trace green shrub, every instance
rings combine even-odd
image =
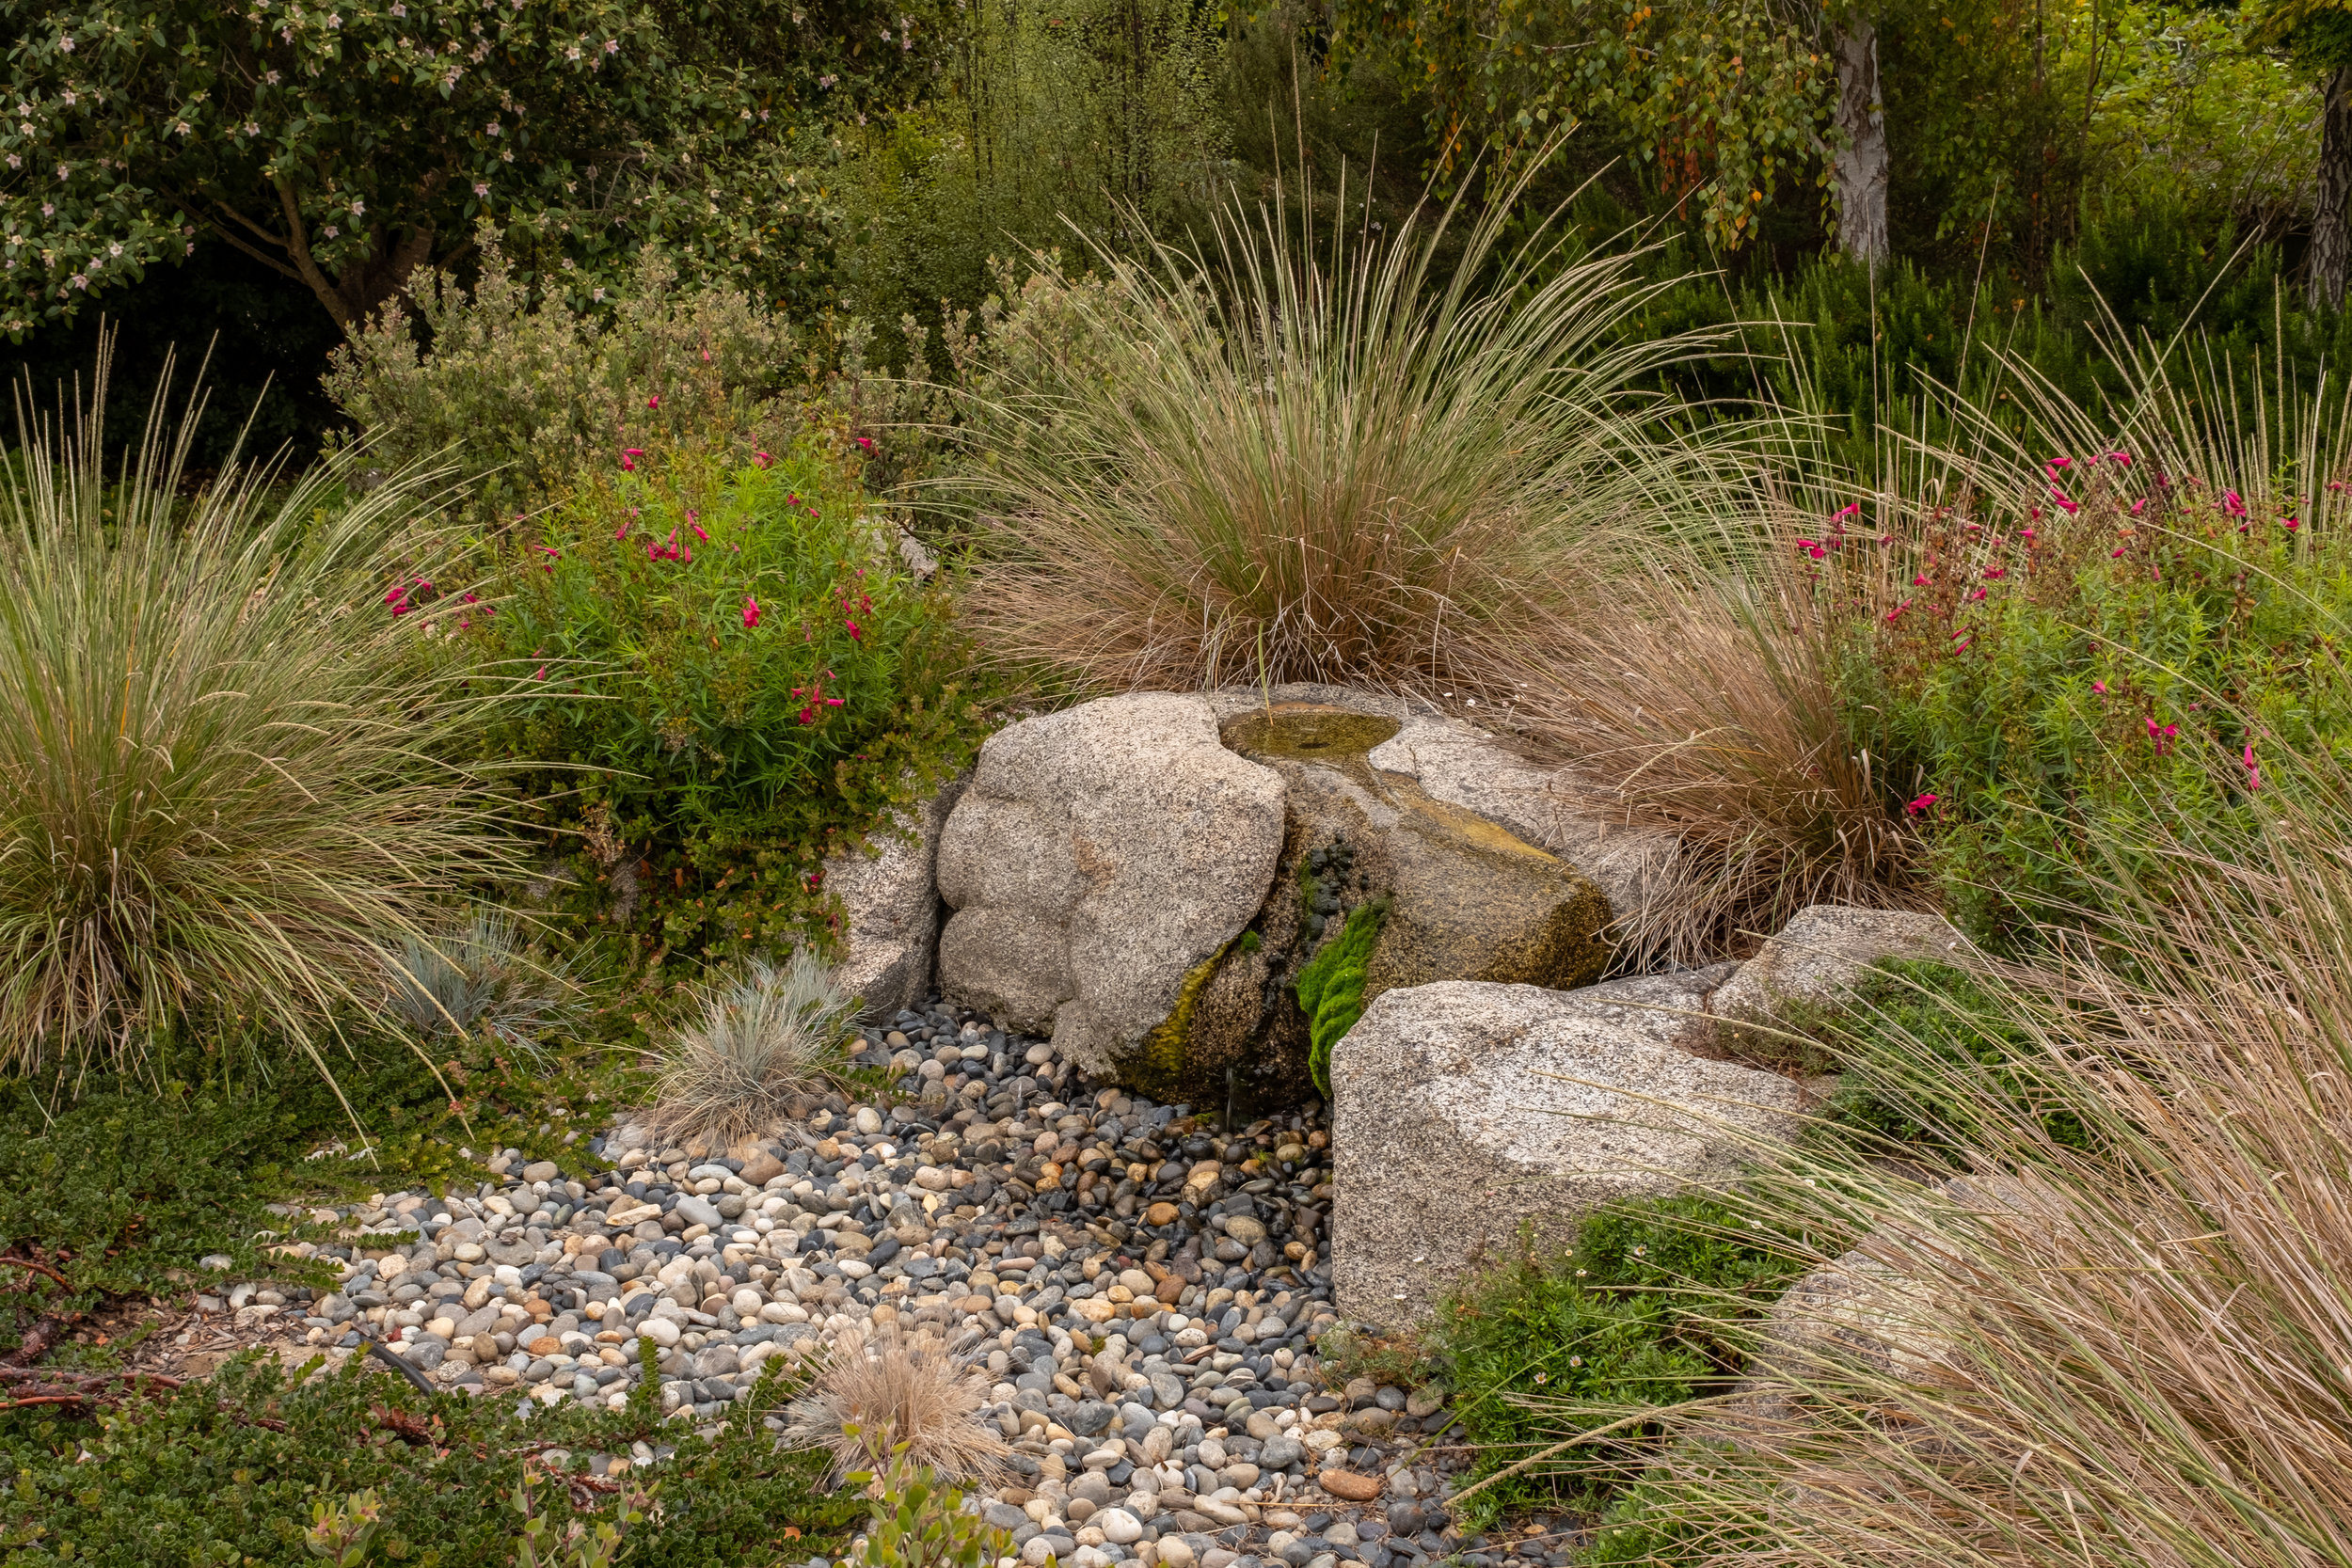
[[[1949,966],[1897,959],[1883,965],[1860,989],[1851,1006],[1813,1031],[1829,1066],[1865,1070],[1850,1075],[1833,1098],[1826,1119],[1830,1127],[1861,1133],[1881,1148],[1897,1145],[1921,1151],[1961,1149],[1989,1108],[2039,1107],[2049,1137],[2067,1148],[2087,1149],[2089,1133],[2078,1119],[2044,1090],[2031,1038],[1987,984]],[[1949,1086],[1965,1074],[1974,1091],[1954,1097]]]
[[[1975,504],[1927,509],[1890,551],[1842,569],[1882,575],[1866,647],[1847,674],[1847,700],[1874,752],[1917,792],[1912,808],[1927,828],[1949,907],[1973,937],[2012,945],[2035,920],[2074,920],[2104,907],[2119,872],[2152,889],[2169,875],[2152,844],[2172,828],[2201,838],[2243,830],[2257,797],[2300,788],[2296,755],[2343,758],[2352,741],[2352,699],[2335,653],[2352,611],[2352,555],[2332,453],[2325,440],[2269,471],[2258,437],[2209,437],[2201,409],[2159,387],[2160,407],[2118,444],[2135,459],[2128,466],[2074,430],[2049,432],[2037,455],[2065,464],[2030,482],[1982,490]]]
[[[778,1391],[773,1377],[712,1436],[703,1437],[640,1402],[619,1411],[565,1407],[519,1417],[512,1398],[426,1397],[362,1359],[298,1380],[273,1361],[248,1354],[179,1391],[128,1402],[101,1420],[65,1422],[23,1410],[0,1418],[0,1458],[15,1480],[0,1497],[0,1539],[21,1568],[86,1563],[104,1568],[181,1568],[186,1564],[303,1565],[319,1502],[372,1491],[379,1516],[369,1560],[432,1568],[513,1568],[525,1522],[505,1502],[543,1477],[534,1509],[561,1508],[566,1489],[592,1502],[576,1522],[590,1531],[631,1511],[644,1517],[625,1529],[627,1560],[653,1568],[762,1567],[839,1541],[865,1510],[856,1493],[822,1494],[823,1461],[779,1450],[759,1421]],[[590,1452],[627,1454],[635,1441],[676,1448],[671,1458],[591,1487],[582,1480]]]
[[[519,774],[529,819],[566,832],[578,879],[568,906],[575,932],[617,926],[667,951],[775,949],[831,937],[820,861],[873,826],[882,812],[960,769],[976,745],[979,717],[959,682],[965,654],[943,590],[924,588],[900,567],[856,484],[854,464],[812,434],[791,449],[741,461],[690,444],[609,453],[604,465],[506,551],[493,604],[448,608],[462,646],[532,672],[490,739],[500,755],[542,764]]]
[[[1441,1305],[1432,1333],[1450,1358],[1462,1431],[1481,1448],[1480,1475],[1489,1475],[1569,1435],[1729,1387],[1745,1361],[1738,1323],[1765,1309],[1801,1269],[1771,1233],[1756,1234],[1739,1212],[1702,1196],[1687,1196],[1613,1206],[1588,1218],[1568,1255],[1556,1260],[1522,1257]],[[1545,1467],[1532,1466],[1487,1488],[1477,1506],[1484,1514],[1515,1504],[1595,1508],[1641,1470],[1663,1423],[1638,1421]]]
[[[89,1080],[76,1102],[60,1106],[22,1078],[0,1083],[0,1252],[46,1259],[64,1281],[12,1276],[0,1284],[31,1287],[25,1295],[0,1294],[0,1333],[12,1333],[43,1313],[72,1317],[109,1295],[174,1295],[208,1253],[230,1256],[233,1278],[309,1279],[307,1264],[268,1255],[276,1240],[298,1235],[298,1224],[265,1207],[287,1199],[345,1200],[399,1185],[481,1180],[480,1158],[507,1147],[569,1164],[580,1156],[564,1136],[564,1126],[584,1127],[597,1102],[631,1097],[642,1085],[627,1068],[595,1066],[582,1053],[555,1057],[513,1055],[493,1038],[437,1043],[438,1064],[425,1062],[408,1043],[387,1038],[355,1040],[331,1084],[310,1071],[262,1075],[248,1053],[185,1047],[151,1060],[147,1075]]]
[[[1362,1015],[1367,965],[1388,908],[1385,900],[1373,899],[1350,911],[1343,927],[1300,970],[1294,984],[1299,1005],[1310,1022],[1310,1069],[1317,1088],[1327,1099],[1330,1094],[1328,1069],[1332,1049]]]
[[[382,1016],[387,1001],[382,946],[414,934],[431,903],[510,864],[489,769],[453,760],[499,699],[503,684],[486,673],[436,670],[408,597],[438,571],[437,544],[419,530],[420,486],[411,475],[351,499],[342,489],[348,465],[327,465],[289,482],[276,467],[230,467],[199,489],[183,466],[193,420],[173,427],[161,394],[135,458],[109,483],[99,416],[21,429],[21,449],[0,482],[0,1064],[16,1070],[82,1072],[135,1063],[176,1030],[258,1034],[311,1051],[349,1015]],[[92,407],[105,404],[103,360]]]
[[[962,1491],[942,1481],[930,1465],[913,1464],[903,1444],[880,1478],[881,1491],[864,1534],[854,1542],[846,1561],[859,1568],[988,1568],[1015,1551],[1009,1533],[987,1523]]]
[[[629,282],[601,311],[579,315],[561,301],[541,299],[492,246],[469,293],[439,272],[420,276],[412,289],[414,315],[394,300],[335,351],[324,385],[367,444],[365,466],[390,471],[422,461],[454,463],[471,483],[463,508],[477,524],[499,524],[552,500],[579,476],[603,470],[619,450],[717,432],[748,443],[764,429],[781,428],[791,411],[774,404],[799,378],[799,343],[791,329],[740,293],[714,286],[682,287],[675,265],[656,249],[644,251]]]

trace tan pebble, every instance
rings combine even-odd
[[[1378,1496],[1383,1484],[1379,1478],[1342,1469],[1324,1470],[1318,1478],[1318,1482],[1326,1492],[1335,1497],[1353,1501],[1370,1501]]]
[[[552,1355],[561,1353],[563,1348],[560,1340],[551,1336],[544,1336],[531,1340],[525,1348],[535,1356]]]
[[[1180,1216],[1180,1211],[1174,1203],[1164,1201],[1152,1204],[1146,1211],[1144,1216],[1147,1224],[1153,1227],[1162,1227],[1174,1223]]]

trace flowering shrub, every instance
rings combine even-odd
[[[974,742],[978,716],[956,682],[962,651],[943,594],[906,578],[862,508],[852,460],[860,446],[811,435],[788,453],[757,452],[739,467],[696,445],[625,449],[507,554],[498,594],[420,606],[530,678],[496,740],[516,757],[542,764],[524,775],[532,814],[549,829],[575,831],[583,919],[630,928],[646,946],[691,950],[781,946],[828,930],[820,865],[824,854],[870,826],[883,808],[963,766]]]
[[[2352,607],[2338,483],[2300,495],[2291,481],[2231,489],[2153,457],[2112,451],[2050,458],[2033,490],[1936,509],[1883,545],[1847,517],[1800,544],[1832,580],[1877,576],[1856,659],[1848,693],[1911,816],[1929,832],[1953,911],[1979,937],[2000,940],[2023,916],[2098,908],[2116,870],[2082,846],[2150,843],[2160,827],[2209,843],[2244,821],[2246,805],[2264,789],[2292,788],[2296,757],[2344,756],[2352,741],[2352,704],[2334,652]],[[2138,879],[2162,879],[2153,859],[2127,868]]]

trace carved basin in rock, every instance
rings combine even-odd
[[[1600,890],[1574,867],[1476,814],[1430,799],[1412,779],[1373,768],[1368,754],[1398,733],[1398,721],[1318,704],[1274,704],[1227,719],[1220,732],[1226,747],[1279,773],[1285,787],[1283,843],[1270,894],[1248,929],[1188,974],[1172,1015],[1117,1064],[1122,1080],[1162,1100],[1248,1113],[1316,1095],[1316,1055],[1381,991],[1442,979],[1491,981],[1569,989],[1593,982],[1607,966],[1610,905]],[[1301,1004],[1302,980],[1319,1009],[1312,1020]]]

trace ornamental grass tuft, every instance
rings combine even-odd
[[[985,525],[963,612],[998,657],[1098,692],[1307,680],[1420,689],[1454,680],[1466,636],[1562,596],[1565,545],[1599,536],[1648,542],[1700,524],[1746,482],[1753,432],[1728,416],[1687,436],[1689,406],[1647,390],[1674,367],[1720,347],[1707,334],[1642,335],[1626,329],[1653,293],[1628,257],[1570,258],[1552,225],[1513,248],[1508,218],[1541,158],[1459,235],[1451,206],[1380,233],[1286,207],[1227,207],[1206,248],[1157,246],[1145,263],[1102,254],[1097,279],[1071,280],[1052,257],[1001,319],[998,366],[967,398],[972,457],[960,486],[977,500]]]
[[[161,1034],[192,1029],[317,1046],[344,1017],[383,1015],[389,993],[380,952],[421,932],[413,912],[508,863],[486,771],[452,760],[498,698],[498,683],[423,658],[437,564],[430,541],[414,528],[426,482],[407,473],[355,498],[342,490],[346,466],[328,465],[289,481],[275,464],[233,464],[201,486],[185,467],[197,409],[173,421],[160,388],[146,430],[111,478],[105,470],[103,356],[88,409],[36,414],[19,393],[19,448],[7,467],[0,535],[0,1065],[28,1074],[135,1067]]]
[[[693,1010],[655,1053],[660,1079],[649,1119],[673,1138],[704,1138],[718,1148],[767,1133],[789,1117],[792,1101],[820,1089],[830,1074],[847,1065],[843,1045],[858,1003],[838,989],[827,965],[803,949],[779,967],[755,958],[734,974],[693,989]]]
[[[2352,885],[2340,773],[2328,805],[2265,809],[2255,836],[2160,834],[2127,847],[2169,863],[2160,893],[2120,879],[2106,891],[2115,916],[2092,938],[2070,932],[2042,969],[1990,969],[1982,990],[2014,1049],[1990,1063],[1880,1021],[1841,1062],[1849,1080],[1932,1124],[1962,1105],[1966,1122],[1945,1159],[1861,1160],[1839,1146],[1772,1157],[1740,1201],[1823,1272],[1822,1309],[1788,1323],[1750,1370],[1749,1399],[1682,1423],[1682,1441],[1600,1537],[1600,1561],[1908,1564],[2283,1568],[2352,1557],[2352,1320],[2344,1309],[2352,1241],[2341,1177],[2352,1163]]]

